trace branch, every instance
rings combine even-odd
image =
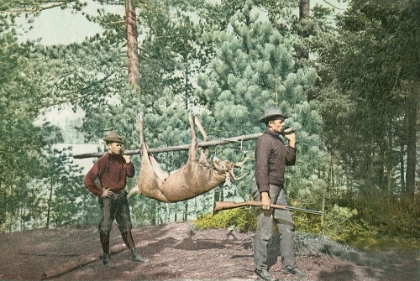
[[[199,142],[198,147],[205,147],[221,145],[232,143],[245,141],[258,138],[263,133],[257,133],[235,137],[203,142]],[[182,145],[166,147],[156,148],[149,148],[148,151],[150,153],[157,153],[173,151],[189,150],[191,144],[185,144],[187,145]],[[100,157],[107,153],[105,152],[98,152],[96,153],[89,153],[74,155],[73,158],[78,159],[96,157]],[[123,154],[130,155],[138,154],[141,152],[138,150],[126,150]]]
[[[37,110],[50,107],[68,103],[77,100],[82,99],[86,97],[91,95],[91,93],[89,92],[84,94],[79,94],[79,95],[73,98],[66,98],[66,95],[61,97],[66,99],[62,100],[58,100],[52,103],[46,104],[42,104],[36,108]],[[97,81],[95,81],[80,89],[76,91],[72,91],[68,93],[70,94],[83,92],[91,88],[95,85],[99,84],[103,82],[113,75],[115,73],[110,73],[103,78]]]
[[[76,270],[91,263],[95,262],[100,258],[100,253],[95,253],[86,255],[62,264],[60,266],[48,269],[48,271],[44,272],[41,277],[42,280],[47,280],[56,278],[61,276],[65,274]],[[110,248],[110,254],[113,255],[123,252],[127,249],[124,244],[120,244],[114,246]]]
[[[76,2],[76,0],[71,0],[73,1],[66,1],[60,2],[53,4],[47,5],[49,6],[44,6],[40,5],[35,7],[30,8],[14,9],[3,11],[0,12],[16,13],[33,12],[40,12],[44,10],[50,9],[63,6],[69,4],[67,3]]]
[[[327,0],[324,0],[322,1],[336,9],[342,10],[346,10],[344,8],[340,8],[331,3]]]

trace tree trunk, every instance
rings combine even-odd
[[[416,153],[417,149],[416,142],[416,126],[418,106],[418,102],[417,97],[418,97],[417,90],[418,85],[416,84],[411,87],[411,89],[407,105],[406,117],[407,119],[407,159],[406,182],[406,195],[414,195],[415,191],[415,184],[416,162]]]
[[[128,79],[131,84],[135,87],[139,87],[139,58],[137,48],[137,32],[136,19],[135,4],[135,0],[125,0],[126,24],[127,49],[128,63]]]
[[[402,193],[404,192],[405,188],[405,172],[404,155],[404,143],[403,141],[400,145],[400,179],[401,183],[400,184]]]
[[[310,0],[300,0],[299,5],[299,20],[300,22],[305,21],[309,21],[310,19]],[[309,59],[309,51],[306,49],[301,48],[303,49],[299,50],[298,51],[298,57],[301,58],[305,59]],[[304,31],[305,34],[298,34],[303,37],[307,37],[307,33]]]
[[[188,220],[188,201],[185,201],[184,204],[184,213],[183,220],[184,222]]]
[[[299,7],[299,20],[304,20],[302,19],[309,20],[310,16],[310,0],[300,0]]]
[[[52,201],[53,185],[53,177],[51,177],[50,184],[50,191],[48,203],[47,218],[46,229],[49,229],[50,225],[50,219],[51,207]]]

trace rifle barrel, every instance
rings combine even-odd
[[[218,201],[214,202],[214,212],[224,210],[241,207],[246,206],[260,206],[263,204],[259,201],[255,201],[251,200],[250,201],[246,201],[241,203],[237,203],[232,201]],[[311,214],[322,215],[323,215],[323,212],[321,211],[304,209],[290,206],[285,206],[281,205],[271,204],[272,209],[273,208],[280,209],[287,209],[293,211],[299,211]]]
[[[290,206],[287,206],[286,208],[293,211],[301,211],[307,213],[319,215],[323,215],[323,212],[322,211],[312,210],[298,208]]]

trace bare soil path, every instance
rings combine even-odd
[[[0,234],[0,280],[182,280],[257,280],[253,270],[253,256],[252,243],[254,232],[242,233],[226,229],[208,230],[193,230],[193,222],[185,222],[153,226],[145,226],[132,230],[140,254],[149,258],[151,262],[143,264],[132,262],[115,225],[113,228],[111,240],[112,257],[115,268],[104,268],[100,259],[101,251],[97,229],[93,228],[63,228],[52,230],[35,230],[4,234]],[[270,272],[280,280],[325,281],[335,280],[342,281],[358,280],[363,281],[420,281],[420,258],[418,252],[403,253],[390,252],[375,254],[347,255],[345,259],[332,255],[327,251],[314,253],[305,251],[298,253],[298,266],[307,272],[308,276],[304,278],[283,274],[280,260],[274,252]]]

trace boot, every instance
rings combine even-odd
[[[102,246],[103,252],[102,259],[104,266],[109,267],[113,267],[113,265],[110,259],[109,248],[109,233],[100,232],[100,241]]]
[[[293,266],[288,266],[284,269],[283,273],[286,274],[293,274],[297,276],[303,277],[307,276],[306,272],[303,271],[298,268],[299,267]]]
[[[277,281],[277,279],[272,276],[266,269],[255,269],[255,273],[258,275],[259,279],[266,281]]]
[[[105,254],[105,252],[102,256],[103,265],[106,267],[113,268],[114,266],[115,265],[111,262],[110,258],[110,255],[109,254]]]
[[[131,256],[132,261],[137,262],[145,262],[143,263],[149,262],[149,259],[144,257],[140,256],[135,248],[132,248],[131,250],[130,248]]]
[[[147,262],[150,260],[147,258],[141,257],[137,252],[134,241],[131,231],[126,231],[128,232],[123,232],[121,233],[123,240],[125,243],[128,249],[130,249],[131,255],[131,259],[136,262]]]

